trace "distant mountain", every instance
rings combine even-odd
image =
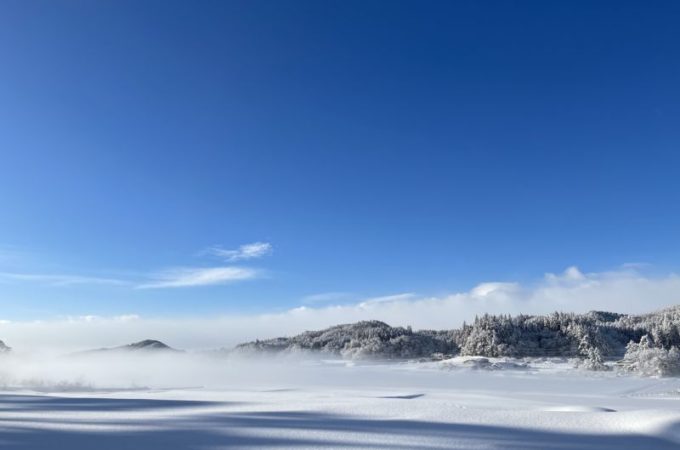
[[[126,345],[116,347],[104,348],[89,350],[77,353],[77,355],[99,353],[118,352],[116,353],[135,352],[169,352],[178,353],[183,351],[175,349],[158,340],[148,339]]]
[[[7,346],[4,342],[0,340],[0,353],[7,353],[11,351],[11,347]]]
[[[118,347],[115,349],[136,351],[137,350],[159,350],[180,351],[170,347],[161,341],[149,339],[130,344],[120,347]]]

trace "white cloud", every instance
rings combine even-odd
[[[87,284],[122,285],[130,284],[129,282],[119,279],[96,277],[74,275],[56,274],[40,274],[26,273],[4,272],[0,272],[0,280],[8,281],[29,282],[44,284],[52,286],[67,286]]]
[[[547,281],[559,282],[581,281],[586,279],[586,276],[575,266],[570,266],[561,274],[546,273],[545,278]]]
[[[470,292],[471,297],[487,297],[493,295],[497,296],[500,295],[516,295],[520,287],[518,283],[498,282],[487,282],[476,285]]]
[[[179,348],[211,348],[234,345],[242,341],[288,335],[338,324],[372,319],[384,321],[392,325],[410,325],[417,329],[448,329],[460,326],[463,321],[471,321],[475,316],[486,312],[498,314],[542,314],[557,311],[586,312],[590,310],[606,310],[627,313],[642,313],[680,303],[680,276],[673,274],[652,277],[627,269],[589,274],[564,281],[545,278],[526,284],[501,282],[481,283],[468,291],[442,296],[428,297],[407,293],[369,299],[352,304],[314,307],[300,307],[277,313],[254,315],[232,315],[225,317],[185,318],[148,318],[131,315],[129,320],[99,317],[69,321],[64,319],[28,322],[14,321],[4,324],[0,315],[0,338],[18,351],[33,348],[48,348],[59,344],[64,351],[120,345],[148,338],[159,339]]]
[[[395,294],[383,296],[368,298],[362,301],[358,306],[363,306],[380,303],[398,302],[403,301],[415,299],[417,295],[413,293],[401,293],[399,294]]]
[[[260,258],[269,254],[273,251],[273,247],[270,243],[264,242],[257,242],[253,243],[242,245],[237,249],[233,250],[223,249],[217,246],[207,249],[209,253],[224,259],[230,262],[242,260],[246,260]]]
[[[138,289],[165,288],[171,288],[223,284],[256,278],[260,276],[262,271],[253,268],[230,266],[218,267],[187,267],[173,268],[145,275],[138,274],[128,279],[110,278],[71,274],[62,274],[8,271],[0,272],[0,283],[20,282],[64,287],[78,285],[117,285],[134,287]],[[273,251],[272,244],[265,242],[256,242],[243,245],[235,250],[228,250],[217,247],[213,247],[205,251],[231,262],[259,258],[269,254]],[[0,264],[16,259],[19,254],[16,250],[8,249],[0,246]]]
[[[136,314],[127,314],[123,315],[109,317],[104,317],[96,315],[68,316],[66,319],[69,323],[90,322],[105,322],[109,321],[120,322],[127,322],[136,320],[140,319],[140,316]]]
[[[181,268],[166,270],[155,275],[153,280],[136,286],[140,289],[163,288],[172,288],[224,284],[257,278],[261,273],[255,269],[242,267],[228,266],[226,267],[194,268]]]
[[[313,304],[334,302],[341,301],[346,301],[352,298],[354,296],[350,293],[346,292],[325,292],[321,293],[309,295],[302,298],[302,302],[306,304]]]

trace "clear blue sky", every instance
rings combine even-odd
[[[0,3],[0,273],[0,304],[6,317],[36,318],[74,314],[210,314],[283,309],[301,304],[307,296],[332,292],[345,300],[407,292],[434,294],[468,289],[483,280],[526,280],[576,264],[584,270],[604,270],[630,262],[646,262],[668,271],[677,269],[680,246],[680,2],[479,1],[433,2],[309,1],[54,1],[6,0]],[[254,278],[211,285],[212,269],[236,266]],[[255,242],[272,245],[253,258],[206,249],[217,246],[227,251]],[[157,286],[179,276],[204,276],[191,287]]]

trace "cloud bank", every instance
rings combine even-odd
[[[393,325],[410,325],[415,328],[446,329],[460,326],[463,321],[472,321],[475,315],[486,313],[501,314],[542,314],[556,311],[585,312],[596,309],[628,313],[642,313],[680,303],[680,277],[674,274],[659,276],[646,276],[629,267],[610,272],[584,273],[573,267],[560,274],[548,274],[534,283],[492,282],[479,284],[468,291],[437,297],[419,296],[412,293],[387,295],[354,303],[314,307],[302,306],[277,313],[203,318],[143,318],[133,314],[110,318],[90,316],[37,322],[0,322],[0,338],[17,350],[55,348],[65,351],[119,345],[147,338],[159,339],[175,347],[189,349],[202,349],[231,346],[242,341],[288,335],[338,324],[371,319],[381,320]],[[196,275],[185,276],[182,282],[196,281]]]

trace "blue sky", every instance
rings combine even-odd
[[[0,300],[4,317],[26,319],[85,314],[201,315],[277,311],[307,303],[348,302],[394,294],[439,295],[466,290],[484,281],[528,281],[573,265],[596,273],[629,263],[645,262],[659,272],[677,271],[680,251],[680,126],[680,5],[676,2],[429,2],[133,1],[12,1],[0,4]]]

